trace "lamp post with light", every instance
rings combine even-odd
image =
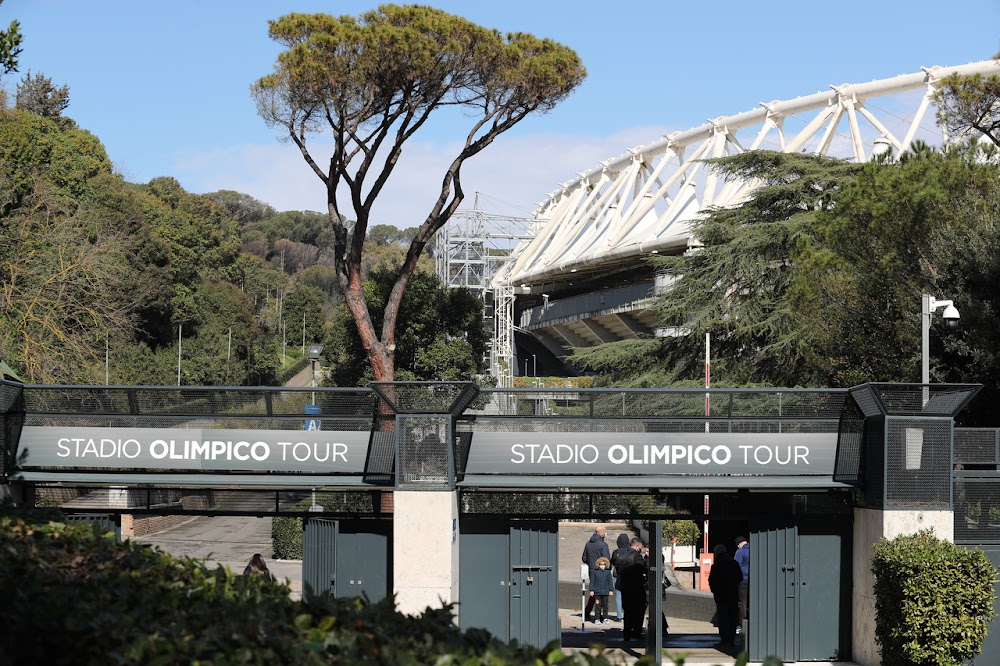
[[[307,355],[311,363],[311,382],[312,388],[316,388],[316,363],[320,360],[323,347],[321,344],[314,344],[309,346]],[[315,404],[315,390],[312,393],[312,404]]]

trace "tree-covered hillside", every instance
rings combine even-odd
[[[26,75],[19,88],[15,107],[0,109],[0,358],[29,383],[184,385],[269,385],[281,382],[305,344],[326,342],[326,364],[342,365],[333,375],[354,382],[364,378],[354,370],[364,358],[361,347],[341,348],[339,334],[349,316],[343,305],[331,255],[333,240],[327,216],[308,211],[278,211],[246,194],[225,190],[202,195],[187,192],[173,177],[158,177],[145,184],[129,183],[117,172],[99,139],[62,114],[69,104],[69,90],[39,73]],[[370,228],[363,276],[401,264],[414,231],[379,225]],[[465,379],[481,368],[482,343],[454,362]],[[433,282],[428,303],[450,298]],[[472,308],[473,320],[461,324],[481,328],[481,306]],[[430,258],[420,266],[429,280]]]

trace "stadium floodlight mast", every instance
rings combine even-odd
[[[932,295],[922,294],[922,341],[921,364],[921,384],[929,384],[929,347],[931,316],[934,311],[942,307],[946,308],[942,314],[946,327],[952,330],[958,327],[960,315],[952,300],[936,300]]]

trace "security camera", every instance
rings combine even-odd
[[[951,330],[957,329],[959,325],[960,314],[958,310],[955,306],[950,304],[945,309],[942,316],[946,327]]]

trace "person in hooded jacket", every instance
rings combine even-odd
[[[626,533],[622,533],[616,538],[617,549],[611,554],[610,563],[611,561],[612,572],[615,582],[615,588],[619,593],[615,595],[617,607],[617,615],[616,620],[620,621],[624,618],[624,614],[619,575],[617,564],[618,559],[627,553],[630,548],[629,544],[630,540],[630,536]]]

